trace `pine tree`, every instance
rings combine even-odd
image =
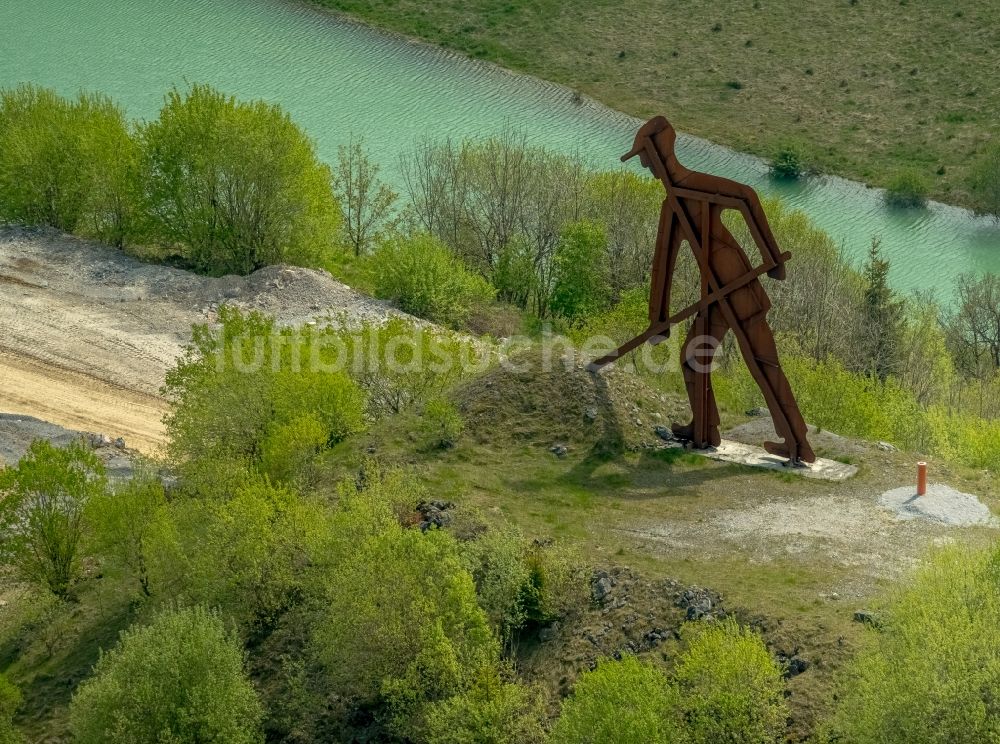
[[[903,304],[891,289],[888,281],[890,262],[882,257],[879,238],[875,237],[872,241],[868,260],[863,271],[865,286],[861,317],[862,325],[859,329],[858,346],[862,371],[883,381],[896,370],[903,327]]]

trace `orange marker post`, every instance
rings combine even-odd
[[[917,495],[921,496],[925,495],[927,486],[927,466],[926,462],[918,462],[917,465],[918,470],[917,477]]]

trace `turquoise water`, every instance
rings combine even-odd
[[[281,104],[316,139],[320,155],[330,161],[351,135],[362,135],[389,179],[398,180],[398,154],[422,138],[464,137],[498,132],[507,122],[525,130],[533,143],[584,155],[595,167],[616,168],[618,156],[628,148],[638,121],[593,103],[577,104],[568,90],[432,48],[389,37],[290,0],[3,0],[0,5],[0,87],[31,81],[70,95],[81,89],[105,91],[126,106],[131,116],[153,117],[167,88],[187,82],[208,82],[241,97],[258,97]],[[947,300],[955,277],[962,272],[1000,272],[1000,224],[992,218],[975,217],[968,211],[937,204],[915,211],[886,209],[879,191],[837,178],[813,178],[800,185],[773,182],[760,160],[687,136],[679,142],[681,159],[690,166],[751,183],[763,193],[779,195],[806,212],[844,246],[845,252],[859,263],[875,234],[892,262],[892,282],[899,290],[930,289]]]

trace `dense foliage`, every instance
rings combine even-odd
[[[182,254],[195,270],[213,274],[246,274],[267,265],[283,262],[312,266],[331,248],[341,219],[330,188],[331,171],[318,161],[312,142],[279,107],[261,102],[241,103],[209,87],[195,84],[186,92],[170,90],[158,118],[140,130],[145,162],[144,177],[151,239],[166,246],[180,245]]]
[[[626,742],[664,744],[687,742],[702,744],[774,744],[782,739],[787,712],[782,674],[758,635],[730,621],[708,625],[685,625],[682,634],[686,645],[671,673],[629,655],[618,661],[606,660],[580,678],[571,697],[566,700],[552,736],[552,742],[599,744]]]
[[[372,258],[373,271],[376,277],[374,290],[377,296],[392,300],[402,309],[415,315],[447,324],[457,324],[465,318],[475,304],[489,302],[493,297],[494,291],[486,281],[476,274],[469,272],[457,258],[437,239],[426,233],[408,236],[399,236],[385,242],[379,247]]]
[[[121,246],[134,227],[136,200],[138,153],[132,130],[121,109],[105,96],[81,94],[74,100],[63,99],[49,89],[23,85],[15,89],[0,90],[0,220],[54,226],[66,231],[76,231]]]
[[[0,220],[47,225],[98,238],[118,246],[152,245],[159,254],[177,256],[184,265],[208,274],[245,273],[279,261],[313,266],[323,261],[338,239],[342,218],[331,188],[331,170],[317,159],[312,142],[281,108],[260,101],[242,103],[206,85],[193,85],[186,91],[170,90],[158,118],[139,126],[129,123],[121,109],[104,96],[83,94],[70,101],[49,90],[26,86],[0,92]]]
[[[73,698],[70,715],[75,741],[85,744],[102,744],[109,741],[137,744],[154,741],[185,742],[222,741],[243,744],[264,741],[259,728],[263,709],[243,667],[243,652],[235,638],[226,632],[221,617],[200,608],[163,613],[148,626],[132,628],[123,633],[117,646],[102,656],[95,667],[94,676],[80,685]]]
[[[995,693],[1000,678],[1000,596],[997,592],[998,556],[951,548],[934,555],[912,580],[896,591],[888,607],[879,630],[870,631],[867,645],[847,670],[828,732],[832,740],[871,744],[971,742],[995,741],[1000,735],[1000,713]]]

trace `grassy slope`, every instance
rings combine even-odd
[[[847,444],[844,451],[818,443],[819,455],[846,458],[859,464],[862,472],[846,484],[833,485],[788,474],[721,464],[682,451],[646,449],[654,423],[682,415],[686,403],[672,393],[660,394],[621,375],[607,381],[614,404],[602,409],[589,435],[580,413],[590,404],[585,391],[556,373],[530,380],[487,373],[488,387],[477,381],[454,395],[466,418],[467,430],[451,451],[427,451],[420,446],[418,415],[411,411],[378,424],[366,434],[343,443],[328,456],[325,486],[355,474],[365,461],[373,458],[388,467],[407,467],[432,497],[456,501],[460,509],[512,520],[532,539],[559,538],[576,550],[586,566],[630,566],[652,582],[668,578],[720,590],[729,606],[768,618],[772,629],[764,635],[772,648],[798,649],[813,665],[809,673],[791,679],[794,740],[807,738],[829,703],[834,672],[854,651],[862,630],[852,619],[854,610],[877,601],[888,580],[866,553],[901,570],[929,546],[928,535],[920,535],[900,556],[897,544],[856,545],[845,554],[836,541],[790,533],[788,537],[739,540],[712,525],[721,513],[769,503],[789,505],[788,521],[796,521],[796,507],[833,496],[865,501],[908,478],[914,457],[905,453],[887,454],[867,445]],[[574,677],[586,664],[577,657],[563,658],[544,645],[530,665],[534,674],[556,678]],[[953,471],[935,462],[936,476],[986,496],[994,492],[973,474]],[[642,618],[659,613],[658,605],[637,603],[628,608]],[[553,441],[569,444],[569,454],[561,460],[548,451]],[[963,533],[959,539],[989,540],[989,534]],[[583,625],[563,631],[576,637],[593,628]],[[607,441],[621,439],[626,447],[608,447]],[[724,425],[743,420],[724,413]],[[598,616],[596,628],[612,618]],[[618,412],[609,422],[609,407]]]
[[[648,0],[316,0],[373,24],[576,88],[613,107],[640,116],[665,113],[680,129],[743,150],[766,156],[785,140],[803,142],[816,168],[882,186],[898,171],[914,168],[929,180],[933,197],[952,203],[977,206],[966,185],[971,167],[991,136],[1000,133],[994,112],[1000,107],[1000,88],[990,82],[1000,69],[1000,32],[992,0],[970,0],[958,6],[945,0],[828,0],[806,3],[771,0],[708,1]]]

